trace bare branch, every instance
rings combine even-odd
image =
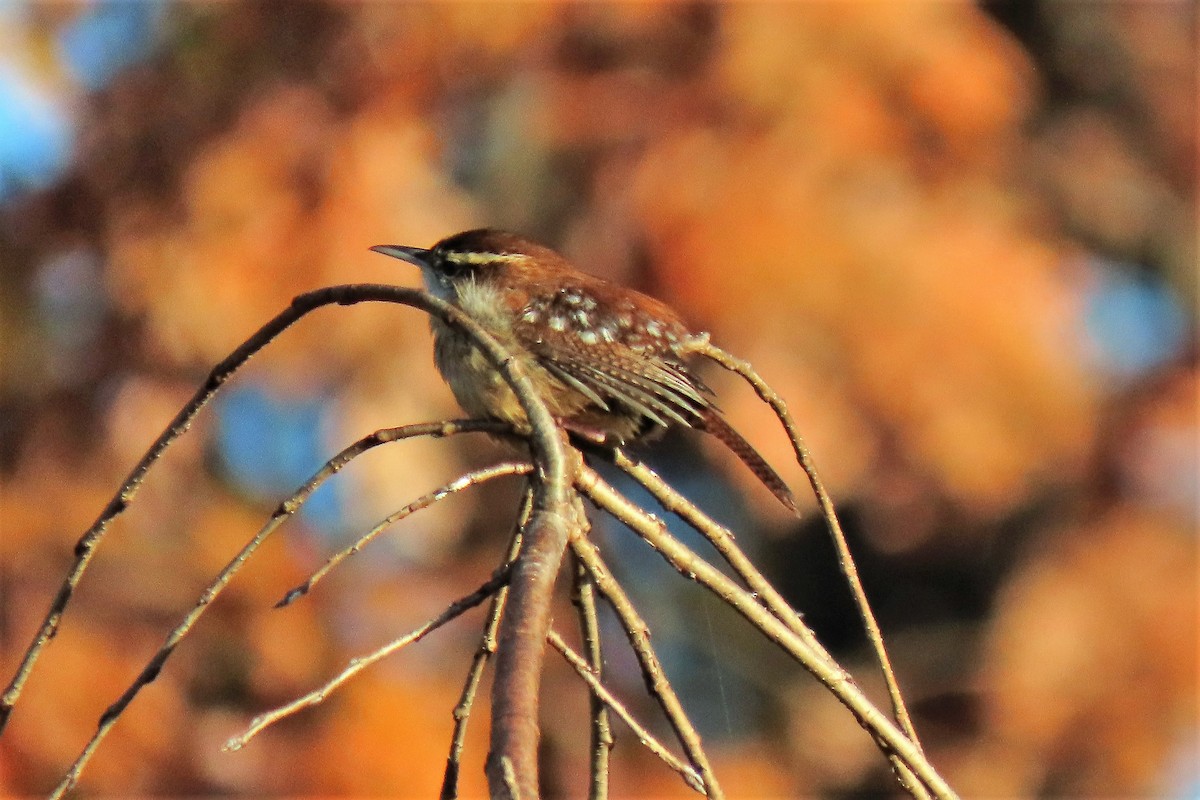
[[[421,291],[379,284],[357,284],[328,287],[297,296],[290,306],[256,332],[210,372],[209,377],[143,456],[99,517],[75,546],[75,561],[6,691],[0,698],[0,729],[6,722],[43,648],[57,631],[62,615],[94,552],[113,520],[126,509],[148,472],[169,444],[189,429],[196,415],[236,370],[283,331],[314,309],[330,304],[351,305],[363,302],[392,302],[424,310],[465,331],[515,391],[532,429],[529,439],[539,471],[535,485],[535,511],[527,532],[524,556],[513,567],[511,579],[513,613],[502,619],[499,638],[508,643],[497,656],[497,679],[493,688],[492,752],[488,759],[499,766],[488,771],[494,794],[503,795],[514,785],[525,800],[537,797],[537,720],[538,696],[552,590],[565,548],[570,524],[567,501],[577,456],[568,464],[563,436],[516,361],[476,322],[452,305]],[[176,643],[179,628],[135,683],[102,717],[96,733],[67,775],[63,786],[73,785],[87,760],[119,714],[143,685],[152,681]],[[221,581],[227,581],[232,571],[223,571]],[[212,600],[206,592],[201,606]]]
[[[421,309],[464,331],[511,385],[530,423],[533,464],[510,462],[468,474],[387,517],[352,546],[334,555],[306,582],[285,595],[282,606],[305,594],[327,573],[394,522],[456,491],[501,475],[535,473],[525,514],[502,572],[423,627],[352,664],[324,687],[254,721],[246,733],[229,743],[236,748],[276,720],[315,703],[366,666],[414,641],[495,593],[482,641],[465,685],[441,794],[453,798],[467,717],[486,662],[495,653],[491,740],[486,772],[492,797],[537,800],[538,695],[550,622],[552,592],[569,538],[580,564],[577,594],[592,677],[593,754],[591,796],[605,797],[611,734],[598,674],[601,658],[592,583],[616,610],[642,666],[650,692],[662,706],[694,768],[681,771],[687,781],[714,798],[722,795],[700,743],[651,650],[645,625],[584,535],[587,523],[573,486],[642,535],[680,571],[715,592],[833,690],[896,765],[903,784],[919,797],[924,791],[909,770],[938,798],[954,796],[922,755],[833,508],[783,403],[746,364],[704,342],[695,350],[744,376],[779,415],[818,498],[886,679],[897,719],[909,735],[906,739],[862,694],[793,611],[733,543],[732,534],[696,510],[649,471],[617,454],[617,463],[711,540],[755,594],[745,591],[669,535],[661,525],[582,466],[582,462],[514,359],[474,321],[452,306],[423,292],[390,286],[362,284],[330,287],[301,295],[214,368],[202,386],[162,432],[76,546],[72,566],[0,701],[0,732],[4,728],[42,650],[57,631],[63,614],[97,547],[114,520],[129,507],[149,471],[169,445],[189,429],[197,414],[240,366],[303,316],[323,305],[389,301]],[[53,794],[59,798],[72,787],[101,741],[142,688],[154,680],[176,647],[255,550],[325,481],[360,453],[387,442],[418,435],[442,436],[478,429],[502,434],[510,429],[498,423],[469,421],[409,426],[378,431],[339,453],[278,509],[211,582],[129,687],[102,715],[95,731]]]
[[[209,606],[262,543],[288,519],[300,509],[315,490],[357,456],[379,445],[419,436],[446,436],[469,431],[491,431],[497,424],[472,421],[416,424],[377,431],[350,445],[331,459],[291,496],[282,502],[264,525],[203,590],[197,602],[178,625],[168,634],[160,648],[122,695],[102,713],[96,730],[62,780],[55,792],[56,797],[72,788],[96,749],[128,705],[145,686],[154,681],[177,645],[185,638]]]
[[[700,777],[693,768],[685,764],[669,752],[666,747],[632,716],[630,712],[611,693],[601,682],[599,676],[584,658],[571,649],[553,629],[549,641],[562,655],[588,685],[593,696],[598,698],[618,715],[634,733],[645,747],[681,776],[690,787],[699,793],[704,794],[704,787]]]
[[[387,528],[410,515],[465,489],[502,476],[530,474],[533,466],[526,462],[504,462],[469,472],[415,500],[387,516],[352,544],[332,556],[304,582],[288,591],[276,605],[276,609],[286,606],[308,593],[330,571],[347,558],[357,553]]]
[[[581,633],[588,659],[587,665],[591,675],[598,681],[603,675],[603,662],[599,624],[595,600],[595,587],[586,568],[576,556],[572,600],[578,611]],[[608,796],[609,756],[614,741],[606,708],[603,700],[593,688],[590,697],[591,727],[591,751],[589,800],[605,800]],[[583,516],[582,501],[577,497],[572,501],[579,506],[579,514]],[[586,530],[580,534],[586,536]]]
[[[570,542],[573,553],[587,569],[597,588],[616,613],[642,669],[648,690],[663,710],[691,764],[699,775],[704,794],[717,800],[724,796],[702,746],[700,738],[668,680],[650,642],[648,627],[622,588],[605,565],[594,544],[582,536],[574,535]],[[589,469],[583,476],[591,474]]]
[[[771,407],[783,426],[792,444],[797,459],[807,476],[824,518],[838,554],[838,563],[847,581],[883,675],[896,720],[917,749],[921,749],[920,742],[899,688],[879,627],[863,588],[853,559],[832,502],[820,479],[808,448],[799,433],[782,398],[760,377],[750,364],[705,341],[697,345],[696,351],[728,370],[737,373],[752,386],[759,397]]]
[[[346,668],[320,687],[289,703],[256,717],[242,734],[228,740],[223,749],[233,751],[241,749],[257,734],[274,723],[303,709],[323,702],[330,693],[371,665],[408,645],[419,641],[433,631],[483,602],[508,581],[510,566],[506,564],[473,592],[453,602],[441,613],[416,629],[367,655],[352,659]]]
[[[539,739],[538,716],[540,679],[544,657],[546,636],[549,630],[552,593],[569,532],[581,528],[581,522],[573,517],[571,505],[564,501],[545,508],[537,508],[525,532],[521,551],[514,564],[506,608],[500,622],[496,655],[496,673],[492,696],[491,749],[485,767],[492,797],[516,800],[535,800],[538,796],[537,744]],[[514,786],[519,794],[510,794]]]
[[[151,467],[156,463],[171,443],[189,430],[196,416],[233,374],[253,356],[304,315],[321,306],[333,304],[349,304],[370,300],[378,300],[404,304],[441,314],[449,306],[418,291],[387,286],[360,285],[332,287],[298,296],[290,306],[264,325],[211,370],[207,378],[146,451],[93,524],[80,538],[74,548],[75,560],[53,601],[36,635],[27,649],[15,674],[0,699],[0,732],[2,732],[41,652],[57,632],[63,614],[97,547],[113,521],[127,509],[135,497]]]
[[[619,450],[614,453],[613,463],[645,488],[668,511],[677,515],[705,537],[731,566],[759,601],[794,632],[803,638],[810,647],[836,668],[836,663],[801,617],[760,572],[737,545],[731,532],[714,521],[646,466],[629,458],[624,452]],[[927,792],[899,759],[892,755],[890,759],[903,786],[919,800],[929,797]],[[854,680],[847,674],[847,680]]]
[[[632,529],[664,557],[680,574],[697,581],[715,594],[794,658],[807,670],[830,689],[872,736],[885,754],[895,753],[920,779],[935,797],[954,798],[955,794],[918,749],[855,685],[847,672],[831,662],[767,610],[751,595],[667,532],[665,524],[628,500],[590,470],[585,469],[577,480],[577,485],[596,505]],[[603,593],[605,588],[598,579],[597,584]]]

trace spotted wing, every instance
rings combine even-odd
[[[531,301],[521,314],[515,330],[519,340],[551,374],[589,399],[600,411],[612,410],[615,404],[642,414],[651,424],[665,427],[676,423],[696,427],[712,404],[709,398],[711,391],[692,375],[675,351],[688,334],[683,325],[672,318],[647,319],[624,297],[606,303],[604,297],[581,290],[565,290],[551,297]]]

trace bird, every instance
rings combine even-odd
[[[591,444],[612,447],[655,438],[670,427],[680,426],[705,432],[722,441],[784,506],[795,513],[796,500],[784,481],[748,441],[727,422],[715,402],[714,394],[687,364],[691,349],[708,335],[693,333],[676,310],[653,297],[579,270],[556,251],[520,235],[492,228],[479,228],[451,235],[426,248],[404,245],[376,245],[369,249],[419,267],[427,292],[456,307],[484,328],[520,365],[549,412],[565,430]],[[431,315],[435,364],[458,402],[470,416],[507,422],[520,434],[531,430],[523,407],[499,370],[463,331]]]

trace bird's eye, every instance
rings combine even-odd
[[[462,255],[452,252],[439,250],[435,252],[436,263],[440,272],[444,275],[450,278],[454,278],[462,272],[466,265],[466,261],[460,257]]]

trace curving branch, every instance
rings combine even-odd
[[[567,500],[578,457],[568,462],[562,435],[516,361],[481,326],[450,304],[421,291],[382,284],[355,284],[329,287],[302,294],[218,364],[133,469],[104,510],[76,544],[74,562],[5,692],[0,697],[0,731],[5,725],[42,650],[54,636],[73,593],[112,521],[127,509],[149,471],[169,445],[189,429],[196,416],[236,370],[290,326],[315,309],[328,305],[352,305],[363,302],[390,302],[421,309],[464,331],[495,366],[513,389],[532,427],[529,442],[537,465],[534,512],[526,533],[526,547],[512,570],[510,600],[514,613],[502,619],[498,637],[508,645],[499,649],[493,695],[492,745],[488,773],[494,795],[503,796],[514,790],[527,800],[537,797],[538,691],[548,629],[551,594],[571,525]],[[74,784],[85,764],[121,712],[141,688],[152,681],[190,623],[176,630],[127,692],[102,715],[96,732],[69,772],[59,793]],[[250,554],[243,550],[205,592],[198,607],[201,611]]]
[[[808,645],[831,665],[836,667],[836,663],[801,617],[786,601],[754,565],[737,544],[732,533],[696,507],[648,467],[633,460],[621,450],[613,452],[613,463],[650,493],[667,511],[675,514],[708,540],[760,602],[777,618],[805,640]],[[888,757],[903,787],[918,800],[923,800],[929,795],[900,759],[893,755]]]
[[[503,476],[526,475],[532,471],[532,465],[526,462],[508,461],[466,473],[454,480],[424,495],[387,516],[354,542],[333,555],[305,581],[287,592],[274,607],[279,608],[289,605],[305,595],[334,568],[347,558],[356,554],[371,541],[389,527],[413,514],[463,490]]]
[[[493,596],[508,581],[510,564],[502,567],[488,580],[471,593],[453,602],[441,613],[409,633],[364,656],[353,658],[344,669],[320,687],[284,705],[255,717],[243,733],[228,740],[223,749],[230,751],[239,750],[261,731],[296,712],[323,702],[331,693],[363,670],[391,654],[422,639],[427,635]]]
[[[685,545],[667,532],[665,524],[630,501],[590,470],[584,470],[577,480],[577,486],[599,508],[608,513],[633,530],[657,551],[682,575],[703,585],[796,660],[828,688],[872,736],[885,755],[895,754],[920,780],[932,795],[941,799],[956,798],[955,794],[911,740],[868,700],[845,670],[833,663],[760,604],[755,596],[743,589]]]
[[[93,734],[54,791],[52,797],[60,797],[74,786],[89,760],[126,708],[143,688],[154,681],[178,644],[187,636],[211,604],[259,547],[286,521],[298,512],[316,489],[360,455],[377,446],[420,436],[447,436],[470,431],[494,431],[497,424],[472,421],[417,424],[380,430],[362,438],[344,449],[325,464],[293,494],[282,502],[264,525],[203,590],[197,602],[169,634],[144,668],[121,696],[104,711]]]
[[[694,771],[699,775],[702,793],[718,800],[724,796],[703,747],[699,736],[666,676],[662,666],[650,643],[649,628],[625,592],[604,563],[595,545],[581,535],[572,535],[570,545],[573,553],[587,570],[597,589],[616,613],[632,649],[639,662],[648,690],[661,707]],[[586,469],[578,478],[581,483],[594,473]]]
[[[896,721],[920,752],[921,745],[895,676],[883,639],[882,634],[868,601],[831,499],[818,475],[813,459],[783,400],[757,373],[749,363],[732,355],[705,339],[694,344],[694,351],[746,380],[753,388],[760,399],[770,406],[786,431],[798,462],[807,476],[836,549],[839,566],[846,580],[880,667]],[[911,786],[905,775],[901,774],[901,782]]]
[[[156,439],[135,466],[97,518],[74,546],[75,559],[17,670],[0,699],[0,733],[4,729],[27,680],[43,649],[53,639],[72,596],[100,543],[114,520],[127,510],[143,483],[148,472],[161,457],[169,445],[189,430],[197,415],[236,371],[289,327],[315,309],[329,305],[349,305],[369,301],[399,303],[423,310],[462,327],[479,341],[496,361],[505,361],[506,354],[487,334],[453,306],[418,290],[375,284],[356,284],[329,287],[297,296],[288,307],[264,325],[211,370],[207,378]],[[543,435],[537,439],[537,447],[544,452],[556,451],[556,445]],[[523,384],[523,378],[506,368],[505,376],[516,385]],[[555,466],[561,461],[561,447],[557,449]],[[526,383],[523,394],[533,396]]]

